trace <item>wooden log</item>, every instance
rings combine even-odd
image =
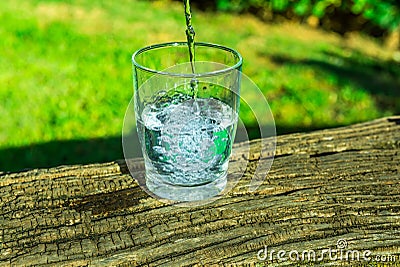
[[[393,116],[347,127],[279,136],[273,165],[261,186],[255,192],[248,192],[249,183],[257,163],[262,167],[268,159],[253,153],[247,154],[244,144],[237,145],[230,166],[230,178],[246,167],[243,177],[229,193],[207,205],[190,207],[180,207],[159,201],[147,195],[130,175],[124,160],[107,163],[81,166],[62,166],[50,169],[39,169],[17,173],[0,173],[0,266],[29,266],[33,265],[64,266],[187,266],[195,265],[267,266],[289,266],[356,265],[377,266],[384,256],[389,266],[400,266],[400,116]],[[368,259],[345,258],[332,258],[322,255],[322,251],[338,249],[337,245],[342,246],[342,253],[371,252]],[[142,159],[134,159],[128,162],[134,171],[133,176],[142,176],[144,172]],[[316,259],[296,257],[296,252],[306,254],[312,251],[316,252]],[[251,141],[251,151],[256,151],[261,142]],[[283,257],[277,257],[280,250],[287,252]],[[266,249],[268,253],[263,260]]]

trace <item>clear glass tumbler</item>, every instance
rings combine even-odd
[[[187,42],[174,42],[149,46],[141,49],[133,54],[134,100],[136,124],[145,164],[146,178],[146,187],[159,198],[180,201],[195,201],[207,199],[219,194],[226,187],[228,164],[237,125],[240,97],[240,86],[242,58],[238,52],[230,48],[210,43],[195,43],[196,60],[192,65],[189,61]]]

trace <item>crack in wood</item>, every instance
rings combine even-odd
[[[321,157],[337,154],[342,153],[355,152],[359,152],[363,150],[359,149],[344,149],[346,150],[332,151],[324,152],[312,154],[309,155],[310,158]]]

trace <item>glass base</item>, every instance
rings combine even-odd
[[[176,185],[170,184],[163,181],[158,178],[151,175],[146,174],[146,185],[149,190],[160,198],[177,201],[199,201],[211,198],[217,195],[223,191],[227,183],[227,173],[225,173],[215,180],[205,184],[188,186]]]

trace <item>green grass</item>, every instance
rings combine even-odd
[[[122,0],[118,1],[72,0],[58,1],[16,0],[0,2],[0,139],[0,170],[13,171],[26,168],[112,160],[122,157],[120,139],[124,114],[132,95],[131,54],[139,48],[149,44],[177,40],[185,40],[183,8],[179,2]],[[388,115],[400,113],[400,65],[392,59],[393,53],[382,48],[374,41],[356,34],[344,39],[336,35],[293,24],[273,25],[263,24],[253,17],[199,12],[195,10],[193,19],[197,40],[223,44],[234,48],[241,52],[245,60],[243,71],[261,88],[269,102],[275,117],[278,133],[301,131],[349,124]],[[242,120],[251,127],[255,123],[247,110],[243,109],[241,113]]]

